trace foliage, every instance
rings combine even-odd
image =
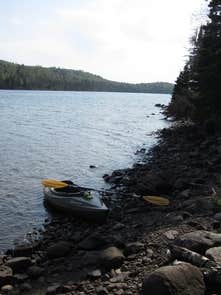
[[[127,92],[154,93],[172,93],[173,85],[174,84],[162,82],[150,83],[133,84],[117,82],[108,80],[96,75],[91,74],[86,72],[52,67],[51,68],[47,68],[39,66],[26,66],[4,61],[0,61],[0,89],[29,89],[36,90],[65,90],[88,91],[104,91]]]
[[[172,114],[179,118],[190,118],[193,120],[201,122],[211,118],[218,122],[221,114],[221,99],[220,95],[221,75],[221,0],[211,0],[209,3],[209,20],[207,24],[200,27],[193,41],[193,48],[190,53],[189,59],[184,68],[177,79],[174,89],[172,100],[168,110]],[[183,103],[183,109],[181,106]]]

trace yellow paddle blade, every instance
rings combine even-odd
[[[68,185],[67,183],[60,181],[52,179],[45,179],[43,180],[42,181],[42,185],[46,187],[53,188],[60,188],[67,187]]]
[[[143,199],[148,202],[153,204],[161,206],[165,206],[169,205],[170,201],[166,198],[155,196],[143,196]]]

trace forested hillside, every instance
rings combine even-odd
[[[155,93],[172,93],[173,84],[164,82],[148,83],[134,84],[117,82],[108,80],[96,75],[91,74],[86,72],[52,67],[51,68],[47,68],[39,66],[29,66],[21,65],[4,61],[0,61],[0,89],[24,89],[31,90],[65,90],[88,91],[105,91],[128,92]]]
[[[168,110],[170,114],[175,116],[178,118],[188,118],[200,122],[210,119],[214,121],[220,125],[221,121],[221,0],[209,0],[209,19],[207,23],[201,26],[192,40],[192,47],[189,58],[183,70],[180,74],[176,82],[171,103]]]

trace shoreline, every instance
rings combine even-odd
[[[11,294],[138,294],[145,292],[146,284],[150,284],[147,278],[147,273],[151,273],[165,265],[170,265],[174,259],[169,246],[178,244],[186,233],[202,231],[216,232],[220,236],[221,228],[221,217],[218,213],[221,209],[217,199],[219,192],[221,165],[221,139],[219,135],[207,133],[197,125],[175,124],[170,128],[164,129],[158,133],[159,141],[145,156],[145,164],[135,164],[132,168],[114,171],[112,175],[106,176],[106,180],[115,187],[115,195],[121,192],[140,195],[158,195],[166,197],[170,200],[170,205],[166,207],[150,205],[140,198],[133,198],[119,195],[117,200],[112,203],[113,208],[105,224],[91,224],[79,219],[68,217],[56,218],[45,224],[45,229],[40,240],[33,245],[18,248],[13,251],[7,251],[6,256],[0,256],[0,281],[1,287],[8,284],[14,287]],[[199,268],[200,274],[204,275],[204,287],[202,282],[200,289],[204,288],[207,294],[211,294],[211,282],[205,286],[205,276],[203,269]]]

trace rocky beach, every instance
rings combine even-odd
[[[220,294],[221,278],[221,174],[221,135],[216,133],[209,125],[204,128],[189,122],[176,122],[169,128],[157,132],[158,144],[144,155],[143,163],[136,164],[129,169],[115,171],[110,175],[105,175],[104,179],[112,186],[111,193],[104,197],[111,210],[106,220],[101,223],[94,223],[71,217],[57,217],[45,221],[44,228],[40,233],[41,238],[29,244],[17,246],[0,257],[0,294],[25,294],[30,295],[51,294],[114,294],[183,295]],[[166,197],[171,203],[167,206],[159,206],[148,203],[141,196],[152,195]]]

